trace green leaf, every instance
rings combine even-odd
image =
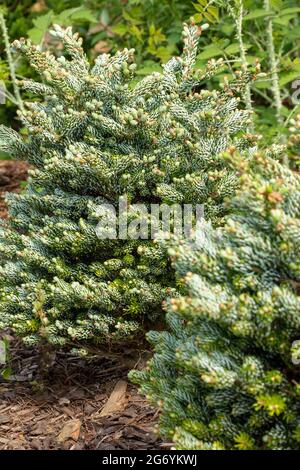
[[[291,28],[287,31],[285,31],[285,38],[287,38],[289,40],[298,39],[300,36],[300,26],[295,27]]]
[[[218,47],[213,45],[209,45],[204,48],[203,52],[198,55],[197,58],[201,60],[205,60],[210,59],[214,57],[221,56],[222,54],[222,49],[221,49]]]
[[[107,26],[109,24],[110,20],[109,12],[108,12],[107,8],[104,8],[101,13],[100,18],[101,23],[105,26]]]
[[[240,47],[238,43],[234,43],[232,44],[231,44],[227,47],[224,50],[224,51],[227,55],[231,55],[236,54],[240,52]],[[249,50],[249,49],[254,46],[250,44],[244,44],[245,50]]]
[[[174,46],[172,45],[169,45],[165,46],[161,46],[157,48],[154,54],[157,58],[158,58],[164,63],[166,63],[171,57],[174,51]]]
[[[129,13],[124,10],[123,11],[123,15],[122,13],[123,18],[129,22],[134,25],[139,25],[143,23],[142,19],[140,19],[136,17],[131,16]]]
[[[254,83],[256,84],[252,87],[255,89],[255,88],[263,90],[264,89],[270,89],[270,80],[260,80]]]
[[[75,12],[71,15],[71,20],[79,23],[82,22],[86,22],[97,23],[97,20],[93,12],[92,12],[88,9],[83,8]]]
[[[204,16],[206,20],[212,23],[214,22],[214,19],[213,14],[212,16],[209,12],[205,11],[204,13],[203,11],[203,16]]]
[[[198,0],[198,3],[204,7],[208,6],[207,5],[207,0]]]
[[[142,30],[135,25],[131,25],[130,29],[129,30],[130,34],[135,37],[138,41],[143,42],[142,31]]]
[[[128,34],[128,26],[124,23],[118,23],[111,28],[113,32],[114,33],[120,36],[124,36],[127,32]]]
[[[285,15],[281,17],[280,16],[274,17],[273,22],[274,24],[282,26],[285,28],[287,28],[289,24],[290,21],[294,19],[294,15]]]
[[[283,9],[282,8],[283,4],[283,0],[270,0],[270,4],[271,8],[273,8],[277,10]]]
[[[69,24],[70,18],[72,14],[78,10],[78,8],[72,8],[64,10],[57,15],[55,17],[55,21],[56,23],[61,25],[62,26]]]
[[[146,62],[146,65],[145,65],[137,70],[136,73],[138,75],[144,76],[150,74],[154,72],[162,72],[162,69],[160,65],[154,62]]]
[[[77,8],[73,8],[62,11],[60,14],[55,17],[55,23],[57,23],[61,25],[61,26],[65,26],[72,25],[72,23],[77,23],[77,24],[89,22],[92,23],[97,23],[97,19],[92,11],[86,8],[79,7]]]
[[[211,6],[209,7],[208,7],[207,11],[214,17],[216,21],[219,21],[219,11],[217,7]]]
[[[204,9],[201,5],[193,3],[193,5],[196,10],[197,12],[198,10],[198,12],[203,14],[204,13]]]
[[[234,25],[230,24],[223,24],[225,25],[221,26],[220,31],[225,34],[223,35],[230,36],[233,34],[234,30]]]
[[[297,79],[300,79],[300,72],[294,71],[295,72],[285,73],[281,75],[280,73],[280,82],[279,80],[280,86],[284,86],[293,81]]]
[[[156,29],[154,24],[152,22],[151,25],[149,27],[149,33],[150,35],[154,35],[156,33]]]
[[[194,15],[193,16],[195,23],[201,23],[203,20],[203,15],[201,13],[197,13]]]
[[[295,7],[293,8],[287,8],[283,10],[278,13],[278,16],[281,17],[288,15],[295,15],[295,14],[300,12],[300,7]]]
[[[52,17],[54,12],[50,11],[44,15],[40,16],[33,20],[33,24],[38,28],[42,30],[46,30],[51,22]]]
[[[1,374],[4,379],[7,380],[10,378],[13,372],[11,368],[5,368],[5,369],[1,371]]]
[[[37,28],[33,28],[27,31],[29,32],[27,33],[30,40],[35,44],[39,44],[42,40],[44,36],[45,32]]]
[[[269,11],[269,12],[266,11],[262,9],[256,9],[244,17],[243,20],[246,21],[263,18],[269,17],[274,15],[274,12]]]
[[[52,22],[53,18],[53,12],[51,9],[49,12],[33,20],[34,27],[29,30],[27,34],[28,34],[28,36],[34,44],[39,44],[43,39],[43,38]]]

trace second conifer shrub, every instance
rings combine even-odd
[[[164,438],[172,439],[177,449],[274,450],[300,449],[300,177],[265,155],[257,154],[242,178],[241,189],[232,204],[234,215],[229,217],[224,228],[214,230],[209,223],[204,224],[202,236],[196,243],[174,243],[169,251],[185,291],[181,296],[170,299],[166,304],[168,331],[148,333],[149,339],[156,349],[146,371],[131,373],[132,379],[141,385],[142,390],[161,410],[160,431]]]

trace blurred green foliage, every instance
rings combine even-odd
[[[219,80],[240,68],[240,49],[236,34],[236,26],[233,18],[229,11],[229,5],[238,4],[241,0],[39,0],[3,0],[8,29],[11,40],[24,36],[29,38],[37,44],[50,41],[47,31],[53,22],[65,26],[72,25],[84,38],[84,46],[91,58],[103,52],[112,52],[124,47],[135,47],[138,66],[137,77],[141,77],[160,68],[160,64],[165,62],[173,55],[179,53],[181,41],[180,36],[182,22],[193,16],[197,23],[209,23],[210,27],[201,38],[197,65],[201,67],[208,59],[224,57],[227,63],[227,70],[220,74]],[[259,59],[262,65],[262,70],[267,72],[266,78],[253,85],[252,94],[259,132],[264,134],[266,144],[275,138],[280,138],[288,132],[288,122],[294,111],[292,83],[300,77],[300,11],[299,0],[270,0],[270,11],[265,10],[265,0],[244,0],[243,39],[249,65]],[[283,125],[277,122],[270,82],[270,59],[266,42],[266,21],[271,18],[273,23],[273,33],[282,102]],[[0,121],[18,126],[14,120],[15,106],[7,100],[5,106],[0,106]],[[9,89],[9,73],[6,62],[5,51],[0,38],[0,82],[4,82]],[[16,58],[17,76],[28,76],[32,73],[26,65]]]

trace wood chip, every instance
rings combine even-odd
[[[6,438],[0,437],[0,443],[4,444],[8,444],[10,441],[11,440]]]
[[[60,398],[58,402],[59,404],[59,405],[63,406],[64,405],[68,405],[70,404],[70,400],[68,398],[64,397]]]
[[[123,380],[119,380],[116,384],[108,400],[105,404],[100,414],[100,417],[103,417],[111,415],[124,409],[126,404],[126,398],[127,382]]]
[[[81,425],[81,421],[77,419],[75,419],[66,423],[63,428],[59,434],[57,438],[57,442],[62,443],[69,439],[76,441],[78,440],[80,433]]]
[[[1,414],[0,415],[0,424],[4,424],[10,422],[11,420],[11,419],[9,415]]]

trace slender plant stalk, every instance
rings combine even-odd
[[[244,9],[243,0],[238,0],[233,6],[228,1],[227,7],[231,15],[234,19],[236,26],[236,32],[239,45],[241,65],[245,72],[248,70],[248,64],[247,60],[246,51],[243,38],[243,19]],[[251,87],[248,82],[245,87],[244,99],[247,110],[251,111],[253,114],[253,110],[251,94]],[[253,133],[254,129],[254,126],[253,122],[248,126],[248,130]]]
[[[0,12],[0,28],[2,32],[4,42],[5,50],[9,67],[11,80],[12,82],[14,94],[15,101],[20,110],[23,111],[24,107],[19,88],[17,84],[16,73],[14,64],[10,48],[10,43],[8,33],[4,16],[4,14]]]
[[[242,68],[247,72],[248,66],[246,54],[246,50],[244,45],[243,34],[243,18],[244,10],[243,1],[241,0],[238,3],[237,9],[234,14],[236,24],[237,34],[238,43],[239,43],[241,63],[242,63]],[[245,103],[248,110],[253,112],[253,109],[251,95],[251,89],[250,84],[247,83],[245,93]]]
[[[270,62],[272,90],[276,112],[276,117],[278,124],[283,124],[283,119],[281,111],[282,111],[282,102],[280,88],[278,70],[277,65],[278,65],[275,52],[273,33],[273,24],[271,16],[267,20],[267,45]],[[264,6],[266,11],[270,11],[270,0],[264,0]]]

